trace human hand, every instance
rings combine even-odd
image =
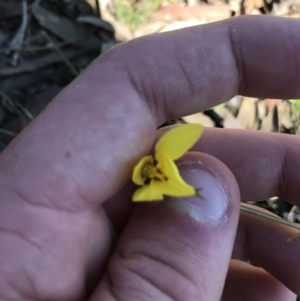
[[[9,146],[0,156],[0,300],[32,300],[71,301],[88,299],[92,301],[179,300],[219,300],[229,266],[223,300],[295,300],[294,292],[300,294],[299,239],[287,243],[286,239],[296,232],[292,229],[242,213],[238,229],[240,194],[242,200],[260,200],[277,194],[299,206],[300,178],[299,137],[256,132],[207,129],[192,153],[181,159],[180,167],[188,180],[202,187],[206,201],[198,201],[199,211],[184,202],[174,199],[152,204],[132,205],[131,198],[134,187],[125,185],[136,162],[148,152],[155,138],[157,126],[167,120],[200,111],[225,101],[237,94],[260,97],[289,98],[300,97],[300,61],[299,20],[265,17],[244,17],[168,33],[145,37],[119,46],[100,57],[55,99]],[[249,259],[263,269],[237,261],[230,261],[232,250],[234,259]]]

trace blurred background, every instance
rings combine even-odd
[[[0,0],[0,152],[4,149],[16,135],[34,119],[57,94],[80,73],[98,56],[119,43],[150,34],[178,29],[190,26],[200,25],[241,15],[272,15],[293,18],[300,18],[300,0],[129,0]],[[225,103],[190,116],[185,116],[177,120],[170,120],[165,125],[180,123],[200,123],[207,127],[247,129],[298,135],[300,131],[300,99],[261,99],[237,96]],[[284,200],[275,197],[268,200],[263,200],[258,205],[266,208],[291,222],[300,222],[300,208],[291,205]]]
[[[300,0],[131,0],[0,0],[0,151],[4,148],[54,97],[65,86],[86,68],[95,58],[115,45],[145,35],[208,23],[247,14],[260,14],[282,16],[292,18],[300,18]],[[171,120],[167,124],[178,123],[199,122],[208,127],[218,127],[260,130],[290,134],[299,134],[300,99],[260,99],[237,96],[224,104],[179,120]]]

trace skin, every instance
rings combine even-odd
[[[0,157],[0,300],[49,300],[53,301],[98,300],[116,301],[155,300],[167,301],[188,300],[219,300],[225,283],[222,300],[295,300],[295,294],[300,294],[300,282],[299,239],[286,244],[286,239],[294,234],[296,230],[242,213],[239,220],[239,201],[244,200],[259,200],[278,195],[299,206],[300,176],[299,137],[257,132],[209,129],[185,160],[198,161],[213,169],[226,191],[230,206],[222,223],[215,225],[198,222],[169,208],[166,203],[134,205],[130,202],[133,188],[130,184],[124,187],[136,162],[150,150],[156,135],[156,128],[166,120],[201,111],[229,99],[237,94],[258,97],[283,98],[300,98],[300,24],[298,20],[268,17],[241,17],[184,30],[145,37],[120,45],[100,57],[63,91],[9,146]],[[251,266],[237,259],[249,259],[257,266]],[[231,252],[234,260],[230,262]]]

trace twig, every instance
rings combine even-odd
[[[1,133],[14,137],[18,136],[17,135],[17,134],[7,130],[0,128],[0,133]]]
[[[16,107],[14,103],[5,93],[0,90],[0,94],[2,97],[2,103],[5,107],[8,110],[13,113],[19,113],[19,111]]]
[[[32,121],[34,118],[34,116],[23,106],[19,103],[17,102],[15,102],[16,107],[30,120]]]
[[[296,220],[296,216],[297,214],[298,208],[297,206],[293,206],[290,212],[288,213],[287,218],[288,221],[293,222]]]
[[[22,46],[22,45],[17,49],[20,51],[26,52],[39,51],[52,50],[53,48],[53,46],[52,45],[38,46],[33,45],[27,46]],[[6,52],[13,50],[8,47],[6,48],[4,48],[0,49],[0,53],[8,53]],[[60,47],[62,47],[67,46],[72,44],[69,42],[63,42],[57,45]]]
[[[48,55],[26,62],[23,63],[16,67],[8,67],[0,68],[0,76],[10,76],[27,72],[35,71],[53,64],[59,63],[63,60],[62,59],[58,54],[59,53],[55,52]],[[82,49],[76,50],[71,50],[65,51],[65,55],[69,58],[73,58],[86,53],[90,51],[95,49],[95,45],[85,45]]]
[[[26,0],[22,0],[22,21],[21,25],[17,31],[14,37],[10,43],[9,47],[14,50],[19,48],[21,44],[22,44],[26,29],[28,20],[27,11],[27,4]],[[20,52],[16,51],[13,56],[12,63],[13,66],[15,66],[19,57],[19,53]]]
[[[293,223],[279,217],[276,217],[259,211],[248,207],[241,203],[240,206],[241,211],[242,211],[258,216],[272,221],[275,222],[289,226],[297,229],[300,230],[300,224]]]
[[[27,122],[25,118],[24,117],[23,113],[18,107],[5,93],[0,90],[0,94],[2,97],[2,103],[5,108],[9,111],[16,114],[21,118],[22,125],[24,128],[27,124]],[[19,107],[22,107],[24,110],[24,106],[23,108],[19,103]],[[26,111],[32,116],[27,110]]]
[[[38,6],[40,4],[41,0],[35,0],[33,4],[31,5],[34,6]]]
[[[101,17],[101,13],[100,4],[100,0],[95,0],[96,4],[97,12],[100,19]]]
[[[51,37],[49,36],[47,32],[44,31],[44,34],[48,41],[52,44],[54,48],[65,63],[69,68],[72,73],[76,76],[80,75],[79,74],[75,67],[68,58],[61,50]]]
[[[10,48],[13,49],[18,48],[21,44],[23,40],[27,24],[27,4],[26,0],[22,0],[22,21],[21,25],[17,31],[15,35],[10,43]]]

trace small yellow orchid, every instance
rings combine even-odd
[[[133,202],[142,202],[163,200],[164,195],[179,197],[197,196],[202,198],[198,190],[185,182],[181,177],[178,169],[174,161],[183,156],[196,142],[202,135],[204,128],[201,124],[186,124],[172,129],[165,133],[156,144],[154,155],[149,155],[142,158],[134,168],[132,178],[133,182],[141,187],[136,190],[133,196]]]

